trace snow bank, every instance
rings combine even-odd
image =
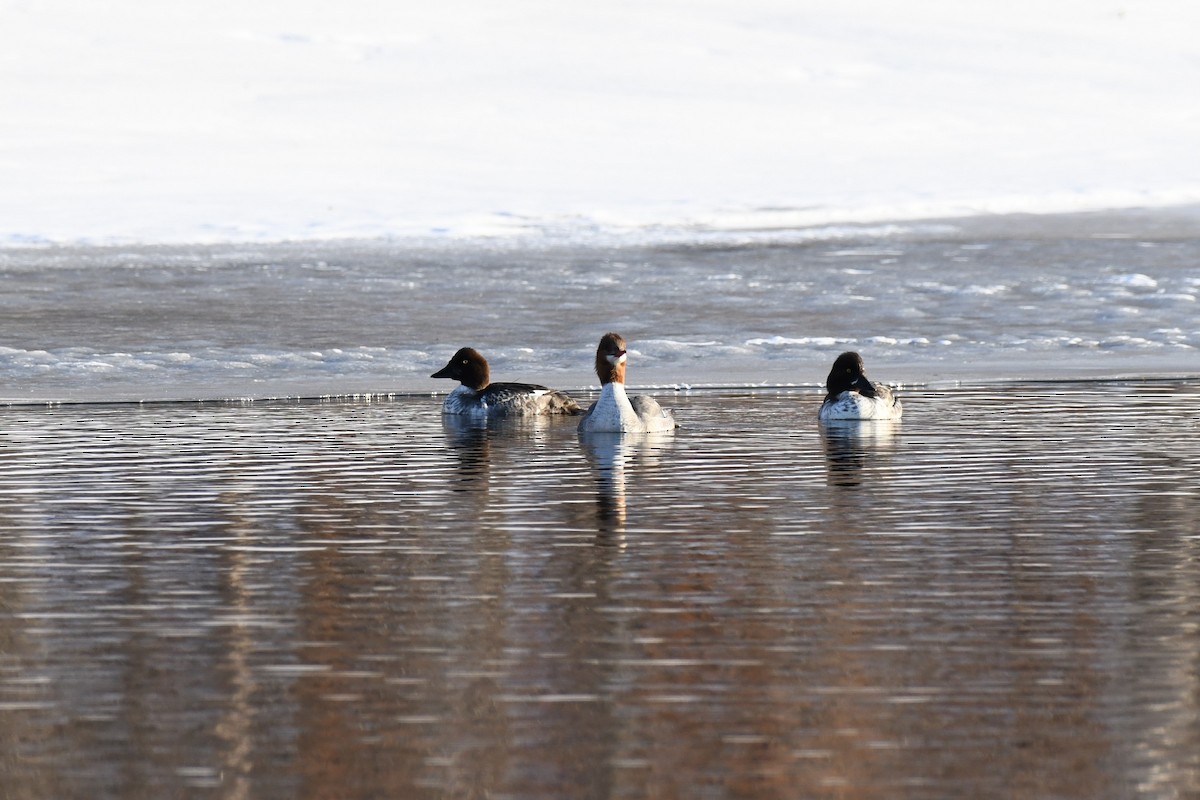
[[[1003,211],[1053,211],[1199,201],[1200,63],[1194,48],[1200,5],[1184,1],[986,0],[977,3],[771,0],[566,3],[543,0],[408,2],[361,0],[336,4],[277,0],[154,3],[16,0],[0,5],[0,243],[145,241],[168,242],[421,235],[471,235],[536,230],[575,232],[660,227],[743,229]]]

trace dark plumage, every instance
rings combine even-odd
[[[866,377],[862,357],[857,352],[847,351],[838,356],[826,380],[827,394],[819,411],[819,419],[898,419],[902,413],[902,405],[891,389],[883,384],[871,381]]]
[[[441,370],[432,374],[432,378],[450,378],[459,381],[462,385],[449,394],[443,405],[443,413],[454,414],[525,415],[558,414],[577,415],[582,411],[568,394],[541,385],[511,382],[491,383],[489,366],[485,358],[475,349],[467,347],[459,350]]]

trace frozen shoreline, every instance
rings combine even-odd
[[[6,276],[7,331],[0,348],[1,402],[117,402],[424,395],[453,388],[428,377],[458,345],[478,346],[493,364],[493,379],[538,382],[581,393],[596,385],[589,358],[599,333],[617,328],[634,343],[630,385],[654,391],[791,387],[817,392],[834,355],[845,348],[864,351],[872,378],[906,387],[1042,380],[1191,379],[1200,374],[1194,311],[1200,291],[1200,205],[1062,215],[994,215],[866,225],[726,232],[657,231],[634,238],[540,236],[471,239],[403,239],[0,249],[0,269]]]
[[[328,404],[425,403],[427,411],[438,412],[447,392],[411,390],[347,391],[340,385],[331,385],[324,393],[310,381],[303,381],[296,392],[262,393],[251,388],[241,393],[236,386],[214,394],[147,396],[132,394],[98,398],[61,396],[51,399],[16,399],[0,396],[0,408],[37,410],[68,406],[129,407],[178,406],[182,408],[191,407],[287,404],[316,405]],[[1085,392],[1091,387],[1119,385],[1175,385],[1193,384],[1200,379],[1200,370],[1148,372],[1077,369],[1066,373],[1048,369],[1018,375],[1000,372],[990,376],[948,377],[943,373],[935,373],[926,380],[912,382],[886,381],[910,401],[924,393],[950,390],[1007,393],[1024,386],[1041,389],[1050,384],[1060,386],[1064,393]],[[684,395],[698,399],[765,396],[795,396],[801,415],[811,411],[813,421],[825,389],[814,384],[760,383],[690,384],[654,384],[630,386],[631,392],[652,395],[669,408],[672,397]],[[558,387],[587,404],[596,399],[598,386]],[[564,417],[548,420],[552,424],[576,425],[577,418]],[[279,381],[276,388],[286,390],[284,383]]]
[[[451,250],[485,251],[524,250],[588,250],[670,246],[729,247],[762,245],[797,246],[820,241],[901,238],[934,234],[951,238],[991,237],[1008,238],[1134,238],[1175,239],[1200,238],[1200,202],[1194,201],[1073,208],[1069,210],[959,210],[954,213],[890,217],[868,212],[805,211],[794,214],[785,209],[762,210],[683,224],[643,224],[605,225],[578,219],[515,221],[512,225],[471,233],[397,231],[373,235],[286,236],[181,240],[74,241],[0,239],[0,262],[17,258],[23,253],[49,253],[90,258],[129,253],[141,257],[254,252],[269,248],[287,250],[400,249],[418,253]],[[806,218],[821,218],[819,222],[797,221]]]

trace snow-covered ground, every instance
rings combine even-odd
[[[982,0],[978,1],[648,0],[617,2],[352,0],[340,3],[287,0],[142,2],[138,0],[5,0],[0,3],[0,245],[40,242],[175,242],[485,233],[519,230],[590,231],[668,226],[760,227],[1002,211],[1051,211],[1200,201],[1200,4],[1184,0]]]

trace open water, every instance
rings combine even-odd
[[[871,232],[867,239],[578,247],[570,267],[561,248],[401,252],[392,246],[316,246],[342,255],[322,267],[293,244],[243,259],[204,251],[10,251],[4,257],[7,404],[0,416],[0,797],[510,797],[1191,797],[1200,794],[1200,396],[1195,354],[1199,240],[1177,226],[1091,218],[1042,227]],[[463,427],[443,419],[426,377],[460,344],[495,343],[497,373],[584,390],[594,337],[611,327],[633,339],[632,387],[644,374],[684,427],[664,436],[579,438],[570,418]],[[827,360],[849,345],[862,350],[873,378],[903,382],[903,422],[821,426],[814,419]],[[340,395],[331,399],[245,400],[288,393]],[[552,263],[560,291],[552,295],[539,276]]]

